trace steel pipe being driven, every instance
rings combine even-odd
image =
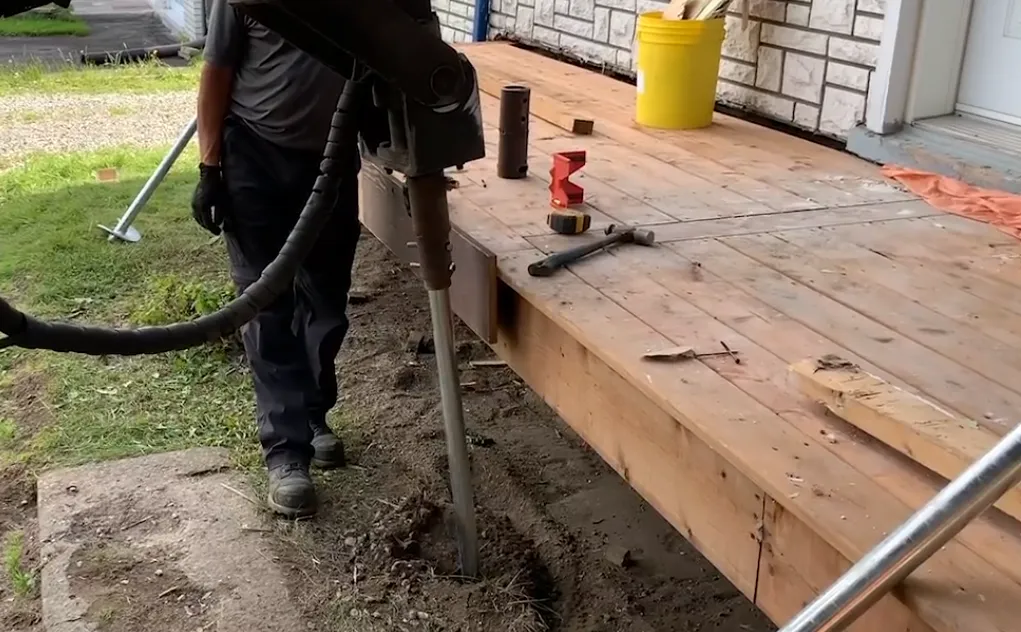
[[[460,381],[458,374],[449,290],[453,273],[451,249],[449,238],[451,228],[447,198],[447,181],[442,173],[408,178],[407,188],[416,240],[419,269],[428,292],[447,446],[450,481],[462,575],[475,578],[479,572],[479,550],[470,462],[467,446]]]
[[[949,541],[977,516],[990,507],[1021,478],[1021,423],[986,454],[975,462],[850,569],[782,628],[779,632],[837,632],[845,629]]]
[[[476,577],[479,572],[479,551],[470,460],[467,448],[460,383],[458,375],[449,289],[428,291],[433,328],[435,354],[437,365],[447,446],[450,482],[462,573],[467,577]]]

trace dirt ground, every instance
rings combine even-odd
[[[17,529],[23,530],[25,534],[25,566],[33,568],[38,565],[37,521],[35,515],[34,491],[31,481],[19,470],[12,468],[0,475],[0,534]],[[40,605],[38,599],[29,600],[13,597],[9,579],[5,573],[0,591],[0,629],[16,632],[41,632],[40,619]]]
[[[351,307],[351,330],[341,362],[343,408],[357,432],[348,438],[354,466],[341,476],[321,476],[325,510],[317,520],[298,524],[283,541],[280,555],[291,567],[305,610],[337,630],[402,630],[406,629],[534,631],[761,631],[773,629],[766,619],[595,454],[507,367],[472,368],[469,361],[493,357],[489,349],[463,327],[458,332],[464,399],[475,479],[484,581],[475,584],[454,578],[456,554],[444,517],[447,497],[446,454],[433,358],[417,339],[431,330],[427,302],[422,285],[369,234],[362,239],[355,277],[357,304]],[[625,549],[631,563],[620,563]]]
[[[291,595],[311,629],[343,632],[397,630],[475,631],[764,632],[776,628],[592,452],[551,410],[506,367],[471,367],[470,361],[493,356],[467,329],[459,328],[458,339],[477,498],[483,577],[479,582],[456,577],[456,551],[450,534],[445,445],[429,336],[430,324],[425,295],[419,281],[367,233],[361,241],[351,311],[351,330],[339,363],[343,398],[336,428],[348,444],[349,467],[316,474],[324,507],[316,519],[302,522],[274,521],[271,531],[276,559],[289,576]],[[205,595],[189,590],[169,595],[132,593],[145,582],[120,583],[103,579],[150,572],[142,562],[115,550],[87,550],[75,560],[81,587],[120,612],[135,603],[135,629],[204,630]],[[27,529],[29,562],[36,563],[34,489],[25,476],[10,475],[0,482],[0,529]],[[38,608],[12,599],[7,588],[0,588],[0,630],[40,632]],[[98,630],[118,631],[99,606],[88,614]],[[189,609],[161,607],[163,601],[186,600]],[[262,498],[261,477],[254,477],[253,495]]]
[[[13,465],[5,468],[0,468],[0,535],[19,530],[24,533],[24,550],[23,569],[33,569],[39,566],[38,522],[36,515],[36,500],[34,479],[24,466]],[[10,580],[6,575],[6,564],[0,568],[0,630],[35,632],[39,630],[40,612],[38,599],[29,600],[13,597]],[[29,379],[18,382],[0,396],[7,397],[11,405],[19,411],[17,422],[22,431],[30,435],[48,423],[48,412],[37,394],[45,386],[36,374]]]

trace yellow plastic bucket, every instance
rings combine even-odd
[[[649,12],[639,16],[637,24],[637,76],[636,123],[645,126],[668,129],[693,129],[709,126],[712,122],[724,32],[724,19],[704,20],[663,20],[661,12]]]

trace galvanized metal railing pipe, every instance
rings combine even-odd
[[[1019,424],[986,454],[955,479],[850,569],[782,628],[779,632],[837,632],[845,629],[963,529],[974,518],[992,505],[1021,478],[1021,424]]]
[[[112,229],[102,225],[98,227],[109,234],[108,240],[112,242],[118,239],[130,242],[138,242],[141,238],[140,232],[133,227],[133,222],[166,176],[197,131],[197,118],[192,118],[179,135],[177,140],[124,213]]]

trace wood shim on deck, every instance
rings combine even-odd
[[[817,359],[807,359],[791,366],[802,391],[811,398],[823,404],[834,414],[932,471],[948,479],[953,479],[997,444],[998,437],[970,420],[962,419],[926,400],[889,383],[836,356],[824,356]],[[1021,521],[1021,490],[1013,488],[996,503],[996,508]]]

